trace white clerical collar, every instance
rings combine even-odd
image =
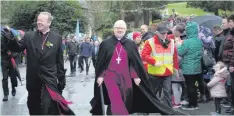
[[[122,38],[116,38],[120,41]]]

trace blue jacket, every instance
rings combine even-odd
[[[91,57],[92,55],[92,47],[91,43],[87,42],[83,42],[80,46],[80,56]]]

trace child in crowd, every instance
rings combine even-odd
[[[210,89],[211,97],[213,97],[215,102],[215,112],[210,113],[213,115],[220,114],[221,114],[221,106],[220,102],[221,102],[223,98],[227,97],[226,89],[225,88],[225,84],[227,80],[230,76],[230,74],[227,68],[223,62],[218,62],[213,68],[215,72],[214,76],[211,80],[207,85]]]

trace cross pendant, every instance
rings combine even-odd
[[[120,63],[121,59],[119,56],[116,60],[117,62],[118,65]]]

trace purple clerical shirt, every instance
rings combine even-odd
[[[128,56],[126,51],[122,45],[121,44],[119,41],[116,46],[110,62],[108,68],[109,69],[113,70],[121,74],[125,74],[123,75],[125,76],[133,78],[137,78],[138,77],[137,74],[133,68],[134,67],[129,67],[128,62]],[[101,77],[105,78],[108,74],[109,70],[108,72],[107,70],[103,72],[100,77]],[[121,58],[119,65],[117,59],[118,57],[117,52],[117,50],[120,56],[120,60]],[[122,51],[120,53],[121,45],[122,47]]]
[[[111,111],[113,115],[128,115],[129,113],[128,109],[131,109],[131,105],[132,95],[132,78],[138,78],[137,74],[133,68],[129,66],[128,56],[126,51],[119,41],[118,42],[113,53],[111,60],[107,69],[102,73],[101,77],[103,77],[111,103]],[[119,65],[117,60],[119,54],[120,60]],[[121,49],[122,46],[122,51]]]

